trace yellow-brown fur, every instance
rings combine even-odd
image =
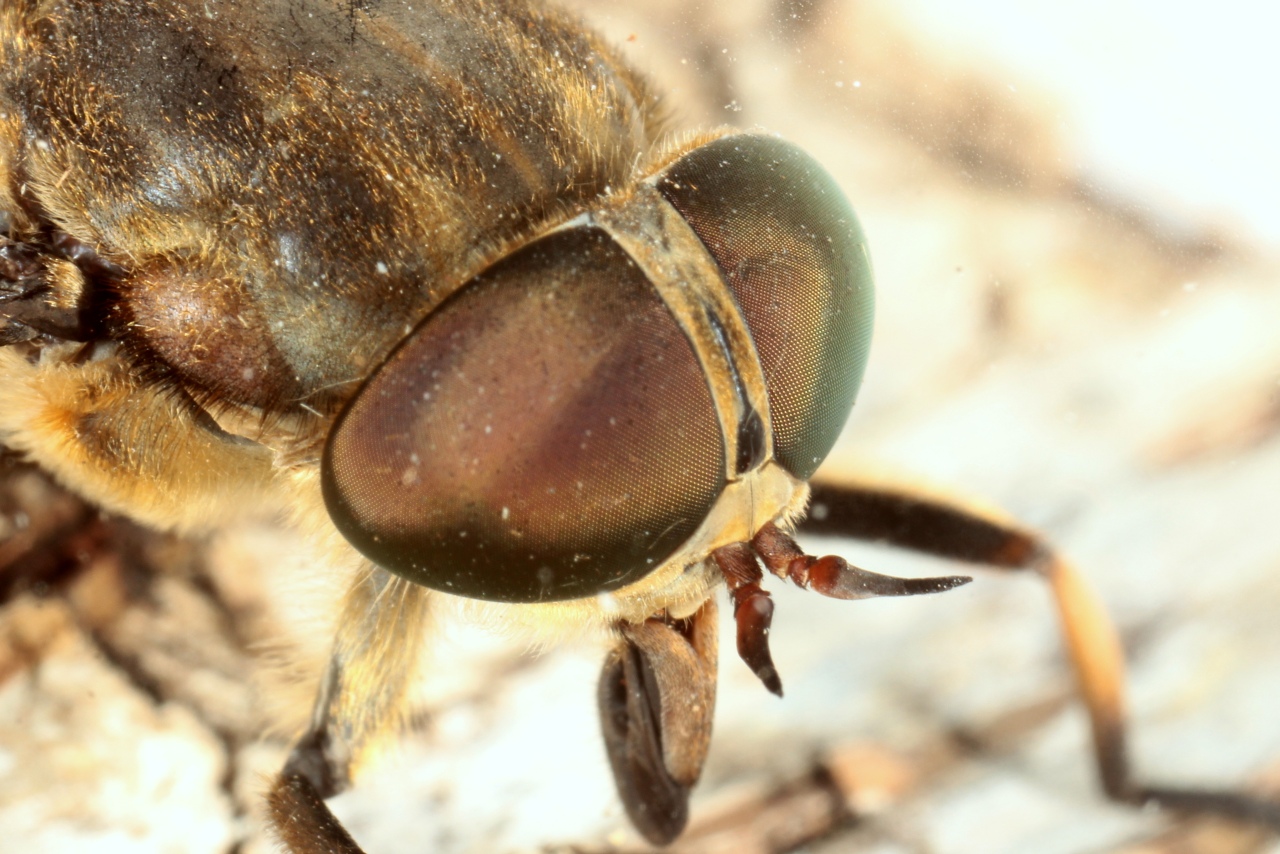
[[[326,0],[311,7],[320,21],[274,39],[294,23],[282,4],[233,4],[213,21],[174,0],[128,0],[108,5],[74,1],[4,4],[0,17],[0,202],[10,216],[11,238],[38,243],[51,228],[70,236],[121,269],[97,344],[35,342],[0,349],[0,443],[21,451],[89,500],[157,527],[197,532],[255,510],[283,508],[328,551],[333,568],[357,567],[339,617],[334,656],[344,664],[342,683],[325,711],[339,722],[355,765],[365,741],[395,723],[427,624],[427,592],[369,567],[334,530],[319,493],[318,454],[332,416],[387,351],[455,288],[507,247],[574,215],[606,189],[623,195],[634,181],[699,140],[660,146],[655,97],[613,51],[558,10],[522,3],[436,2],[415,18],[404,5],[346,19],[346,5]],[[578,632],[611,633],[620,619],[638,622],[666,609],[692,614],[720,581],[698,554],[683,552],[662,571],[607,598],[524,606],[470,605],[471,615],[524,632],[537,644]],[[365,58],[330,67],[294,45],[311,38],[345,41]],[[173,82],[170,53],[204,52],[190,79]],[[412,22],[448,36],[433,53],[403,36]],[[158,35],[162,46],[140,60],[134,46]]]

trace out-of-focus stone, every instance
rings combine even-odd
[[[836,788],[843,797],[848,808],[855,814],[866,815],[881,812],[901,800],[919,783],[920,769],[909,758],[872,743],[862,742],[835,746],[822,757],[822,765],[830,775]]]
[[[11,602],[1,620],[7,624],[40,613],[50,626],[55,612],[62,612],[57,637],[47,638],[38,660],[0,684],[0,836],[7,850],[39,851],[43,854],[81,854],[86,851],[121,851],[166,854],[219,854],[228,850],[235,836],[231,804],[221,785],[227,761],[221,744],[189,710],[171,702],[157,706],[124,678],[75,627],[63,604],[51,602],[34,609]]]

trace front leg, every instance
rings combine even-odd
[[[800,527],[803,531],[876,541],[955,560],[985,564],[1001,569],[1029,570],[1043,577],[1050,585],[1080,692],[1089,712],[1096,761],[1103,790],[1114,800],[1141,805],[1152,803],[1176,809],[1217,814],[1262,824],[1280,831],[1280,805],[1241,793],[1169,788],[1142,784],[1133,778],[1128,757],[1123,655],[1117,633],[1103,606],[1079,573],[1041,537],[994,511],[979,508],[957,500],[919,493],[905,487],[875,483],[816,483],[812,485],[810,518]]]
[[[416,670],[428,623],[428,590],[370,565],[362,570],[345,599],[329,665],[321,683],[309,727],[295,745],[268,798],[271,821],[279,839],[292,854],[358,854],[361,850],[322,801],[346,789],[365,749],[378,735],[397,728],[401,721],[408,687]]]

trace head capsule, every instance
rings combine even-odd
[[[373,562],[416,583],[459,595],[496,601],[535,602],[591,596],[636,582],[702,540],[732,512],[728,496],[753,487],[763,471],[797,491],[829,451],[852,407],[866,360],[872,317],[871,273],[863,235],[851,209],[830,177],[803,151],[772,137],[735,134],[692,149],[643,182],[624,202],[579,217],[511,252],[453,293],[404,339],[341,412],[329,436],[322,463],[322,484],[328,512],[343,535]]]

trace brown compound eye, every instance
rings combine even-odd
[[[556,231],[516,251],[464,286],[425,320],[373,375],[336,421],[325,450],[321,479],[328,511],[342,534],[373,562],[421,585],[473,598],[523,602],[591,596],[633,582],[659,566],[694,533],[725,486],[724,443],[705,376],[688,341],[653,288],[625,253],[599,229],[583,227]]]
[[[797,478],[807,481],[834,444],[850,412],[860,384],[869,349],[874,304],[872,274],[864,236],[851,207],[831,177],[808,154],[781,140],[757,134],[724,137],[695,149],[669,166],[657,180],[657,189],[684,216],[720,266],[748,324],[763,369],[771,413],[775,459]]]

